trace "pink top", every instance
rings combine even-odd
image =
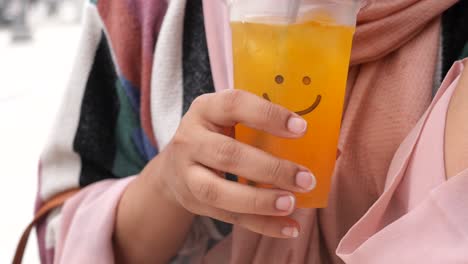
[[[459,62],[451,70],[427,112],[400,147],[391,165],[384,193],[365,215],[351,229],[342,240],[336,252],[345,263],[404,263],[439,263],[464,263],[468,258],[468,214],[465,207],[468,199],[468,170],[446,182],[444,163],[444,137],[446,114],[450,99],[457,85],[459,77],[463,69],[463,64]],[[54,263],[114,263],[111,239],[112,235],[117,203],[126,186],[133,178],[116,181],[106,181],[90,186],[68,201],[63,209],[62,226]]]
[[[342,240],[337,250],[337,254],[347,263],[404,263],[448,263],[465,263],[468,259],[468,253],[466,249],[468,245],[468,215],[465,207],[468,196],[468,170],[446,182],[444,155],[445,122],[449,102],[463,70],[463,64],[458,62],[449,73],[434,100],[430,108],[400,147],[396,154],[389,171],[384,193],[365,215],[355,224]]]

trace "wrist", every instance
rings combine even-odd
[[[178,201],[175,196],[166,178],[166,176],[174,173],[163,168],[168,164],[166,157],[164,157],[164,153],[160,153],[157,157],[150,161],[140,174],[141,185],[145,190],[144,192],[149,194],[150,197],[164,201],[167,205],[179,210],[183,210],[189,213]]]
[[[161,176],[164,170],[160,165],[164,165],[161,157],[157,157],[149,163],[135,180],[128,186],[123,195],[119,204],[117,212],[117,216],[113,239],[116,259],[121,260],[116,263],[165,263],[169,259],[175,255],[182,245],[189,231],[193,218],[193,214],[180,205],[170,191],[169,187]]]

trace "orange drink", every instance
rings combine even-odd
[[[340,128],[354,27],[336,24],[330,19],[312,19],[294,23],[264,23],[260,20],[253,22],[231,22],[233,45],[234,73],[234,88],[251,92],[272,102],[281,105],[302,116],[308,123],[308,130],[304,137],[297,139],[284,139],[240,125],[236,125],[236,139],[266,151],[278,157],[289,160],[306,167],[316,176],[317,182],[316,188],[309,193],[297,194],[297,207],[302,208],[322,208],[327,206],[332,176],[337,154],[337,146]],[[239,182],[247,183],[240,174]],[[263,187],[270,186],[248,182]]]

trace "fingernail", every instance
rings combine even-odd
[[[296,185],[303,189],[307,191],[309,191],[315,188],[316,184],[316,180],[314,175],[308,172],[302,171],[301,171],[296,174]]]
[[[275,205],[276,209],[282,211],[286,211],[288,212],[293,210],[295,201],[294,197],[290,195],[286,195],[288,196],[283,196],[278,198],[275,203]]]
[[[284,235],[290,237],[297,238],[299,236],[299,232],[297,228],[295,227],[284,227],[281,232]]]
[[[287,126],[288,130],[293,133],[298,134],[302,134],[306,131],[307,127],[307,123],[304,119],[297,117],[291,117],[288,121]]]

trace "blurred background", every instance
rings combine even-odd
[[[0,176],[2,180],[0,187],[0,263],[11,263],[13,253],[21,233],[32,218],[36,191],[37,177],[36,173],[39,155],[53,121],[71,70],[74,59],[77,55],[77,45],[81,28],[81,17],[84,0],[0,0]],[[30,238],[23,263],[39,263],[35,232]]]

